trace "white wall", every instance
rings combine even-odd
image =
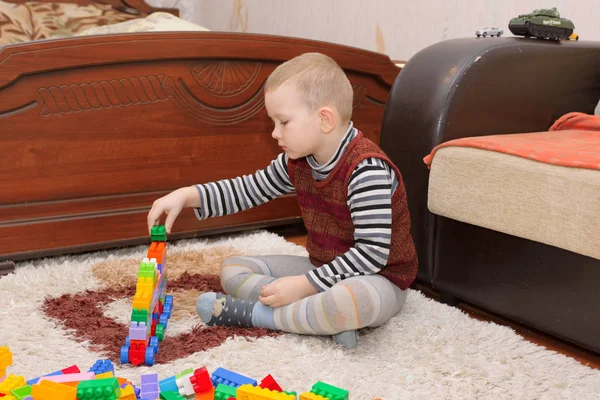
[[[182,11],[182,17],[216,31],[239,31],[301,37],[349,45],[382,52],[397,60],[407,60],[422,48],[445,39],[464,37],[474,37],[474,30],[492,25],[504,29],[506,36],[511,36],[508,26],[509,19],[521,13],[527,13],[536,8],[557,7],[562,16],[573,20],[582,40],[600,40],[600,1],[596,0],[478,0],[272,0],[146,0],[151,4],[178,5]],[[480,40],[494,40],[493,37]]]

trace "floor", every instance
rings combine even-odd
[[[585,349],[575,346],[556,338],[544,334],[514,322],[508,321],[497,315],[489,313],[474,306],[463,303],[455,305],[473,318],[484,321],[491,321],[501,325],[509,326],[526,339],[534,343],[573,358],[583,364],[600,370],[600,354],[593,353]],[[301,228],[287,228],[272,228],[271,231],[283,236],[289,241],[301,246],[305,246],[306,242],[306,232]],[[439,301],[439,294],[429,287],[416,283],[411,288],[420,291],[427,296],[435,300]]]

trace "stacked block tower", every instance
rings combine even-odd
[[[163,340],[172,311],[173,301],[172,296],[166,294],[167,279],[166,256],[166,230],[164,226],[153,226],[151,233],[151,243],[146,257],[142,260],[138,272],[138,280],[136,286],[136,291],[133,301],[129,334],[126,339],[125,344],[121,349],[120,358],[121,363],[137,365],[144,363],[149,366],[154,364],[156,355],[159,347],[159,342]]]

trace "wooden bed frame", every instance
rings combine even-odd
[[[354,88],[354,123],[367,137],[379,144],[381,123],[388,93],[400,69],[385,55],[345,46],[293,38],[241,33],[189,32],[170,32],[82,37],[24,43],[0,48],[0,145],[2,149],[2,166],[0,173],[0,260],[16,260],[149,242],[145,218],[154,200],[179,187],[252,173],[265,167],[281,151],[270,135],[272,124],[266,114],[262,90],[265,79],[278,64],[302,53],[317,51],[333,57],[346,72]],[[173,239],[302,222],[294,194],[237,214],[198,221],[191,210],[184,210],[174,225]]]

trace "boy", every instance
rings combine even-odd
[[[399,312],[405,303],[406,290],[416,276],[417,259],[410,231],[410,220],[400,172],[378,147],[353,126],[351,121],[353,90],[344,72],[330,57],[317,53],[306,53],[282,64],[269,77],[265,86],[265,103],[267,111],[274,124],[272,136],[284,150],[269,166],[252,175],[179,189],[155,201],[148,215],[148,229],[158,223],[162,214],[167,214],[165,225],[168,233],[182,207],[193,207],[198,219],[229,214],[253,207],[295,190],[308,233],[307,246],[309,257],[285,256],[233,257],[222,262],[221,283],[227,295],[207,292],[198,298],[197,311],[201,319],[209,325],[253,326],[303,334],[334,335],[335,341],[349,348],[356,346],[358,328],[380,326]]]

